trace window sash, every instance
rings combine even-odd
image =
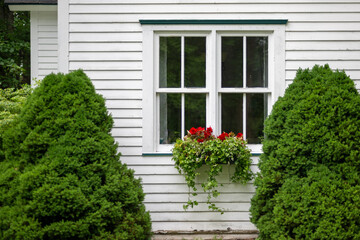
[[[155,51],[156,55],[155,57],[157,65],[155,79],[156,104],[156,117],[157,115],[156,125],[158,130],[156,133],[156,137],[157,149],[160,151],[168,151],[172,148],[173,144],[160,144],[161,127],[160,118],[160,94],[169,93],[169,94],[174,93],[181,94],[181,125],[180,134],[182,138],[186,134],[185,123],[185,98],[186,94],[206,94],[206,104],[205,109],[206,115],[209,109],[208,98],[209,91],[208,84],[208,70],[207,72],[209,61],[208,53],[209,51],[209,40],[207,34],[193,34],[187,33],[181,34],[159,34],[156,36],[155,47],[156,45]],[[181,37],[181,58],[180,65],[181,72],[180,87],[172,88],[160,87],[160,37]],[[205,65],[205,87],[186,87],[185,84],[185,39],[187,37],[205,37]],[[205,116],[206,121],[207,120],[207,116]]]

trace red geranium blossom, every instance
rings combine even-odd
[[[243,138],[243,134],[242,133],[238,133],[236,137],[239,138]]]
[[[221,139],[219,140],[224,141],[226,137],[229,137],[229,134],[225,132],[224,132],[216,138]]]
[[[193,126],[189,131],[191,135],[195,135],[197,132],[197,128],[196,130]]]
[[[196,129],[199,133],[199,131],[204,131],[205,129],[201,127],[199,127]]]

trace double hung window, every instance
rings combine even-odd
[[[274,35],[281,35],[273,30],[261,31],[232,31],[213,28],[205,31],[148,31],[149,36],[144,36],[145,43],[150,36],[152,40],[145,44],[143,48],[154,46],[151,50],[144,50],[144,64],[150,63],[144,69],[144,152],[169,152],[176,139],[183,137],[191,127],[206,127],[211,126],[216,134],[223,132],[242,132],[254,152],[260,151],[263,134],[264,121],[271,109],[272,104],[283,90],[284,86],[275,82],[276,77],[283,77],[274,70],[276,62],[280,62],[278,67],[284,67],[280,63],[283,56],[275,56],[276,41]],[[280,47],[280,52],[284,47]]]

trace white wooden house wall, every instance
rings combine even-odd
[[[31,75],[32,78],[43,79],[47,75],[53,72],[58,72],[58,47],[57,24],[57,11],[31,11]]]
[[[142,156],[142,100],[142,86],[142,28],[138,19],[287,19],[285,48],[286,52],[285,84],[290,84],[299,67],[306,68],[318,64],[329,63],[332,68],[345,69],[360,89],[360,0],[224,0],[220,1],[198,0],[59,0],[59,8],[63,17],[59,21],[62,26],[59,30],[59,40],[62,45],[60,55],[59,69],[64,71],[82,68],[93,81],[98,93],[102,94],[107,100],[107,106],[114,118],[115,124],[112,133],[119,145],[119,150],[122,154],[121,160],[135,171],[136,176],[143,179],[143,187],[146,194],[146,208],[150,210],[154,231],[163,230],[225,230],[229,228],[234,230],[255,229],[249,220],[250,199],[254,191],[253,185],[249,184],[245,186],[229,184],[226,170],[222,181],[226,183],[218,205],[229,209],[223,214],[209,212],[205,204],[184,213],[182,206],[188,199],[188,190],[182,177],[177,172],[169,156]],[[50,16],[43,14],[39,22],[38,43],[38,64],[33,67],[38,69],[37,76],[41,77],[52,70],[56,71],[56,55],[53,51],[55,46],[54,37],[57,31],[45,24]],[[51,59],[51,63],[44,62],[45,57]],[[49,36],[46,41],[40,36]],[[255,165],[258,157],[253,157]],[[57,18],[54,14],[51,23]],[[200,195],[200,199],[204,199],[204,195]]]

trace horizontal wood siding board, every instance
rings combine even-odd
[[[170,202],[177,203],[185,203],[187,202],[189,197],[187,193],[180,194],[176,193],[177,194],[147,194],[144,201],[145,203],[162,202],[167,203],[165,202],[172,203]],[[223,193],[217,197],[214,201],[215,202],[228,203],[249,203],[253,195],[253,193]],[[192,198],[200,203],[206,203],[207,201],[207,193],[205,193],[199,192],[197,196],[193,197]]]
[[[139,178],[143,179],[143,183],[156,184],[167,183],[174,184],[178,183],[185,184],[184,176],[177,174],[165,174],[157,175],[153,174],[147,175],[148,174],[141,175],[143,174],[137,174],[135,171],[135,175]],[[229,177],[225,178],[226,177],[223,177],[219,179],[219,183],[223,184],[227,184],[231,183],[231,181]],[[123,151],[130,154],[123,154],[126,155],[135,155],[135,149],[132,150],[134,150],[134,154],[129,153],[130,150],[131,152],[131,148],[127,149],[123,148],[118,148],[122,150],[118,151]],[[225,175],[226,174],[222,175],[225,176]]]
[[[122,158],[125,163],[129,165],[136,166],[154,166],[152,167],[161,166],[174,166],[174,160],[173,162],[171,153],[163,153],[165,154],[157,155],[151,155],[141,156],[126,158]],[[115,124],[115,125],[120,124],[130,124],[130,122],[128,122],[128,119],[115,119],[115,121],[120,121]],[[259,156],[253,156],[252,159],[252,164],[257,165],[259,160]],[[139,119],[134,119],[137,120]]]
[[[146,175],[159,175],[166,174],[164,175],[172,174],[176,175],[179,174],[177,169],[176,169],[174,165],[172,166],[157,166],[156,168],[152,166],[132,166],[132,167],[136,172],[137,174]],[[233,175],[234,171],[233,165],[225,165],[224,164],[222,173],[218,176],[223,176],[227,178],[228,181],[232,175]],[[207,176],[207,173],[204,172],[208,170],[209,169],[204,167],[204,170],[200,169],[200,172],[201,176],[197,178],[203,178],[204,175]],[[258,170],[257,165],[252,165],[251,168],[253,172],[257,172]],[[204,180],[206,179],[201,179]]]
[[[180,224],[176,222],[170,222],[158,221],[160,222],[156,222],[152,223],[152,225],[153,231],[157,231],[154,229],[158,229],[160,231],[165,232],[166,230],[177,231],[187,230],[192,232],[196,234],[199,231],[210,231],[215,229],[217,230],[221,230],[225,231],[229,229],[244,230],[256,230],[256,228],[250,221],[246,222],[242,222],[240,225],[238,222],[227,221],[229,222],[193,222],[187,221],[189,222],[183,222]]]
[[[195,8],[193,4],[162,4],[162,6],[154,8],[152,4],[146,5],[141,5],[137,7],[133,5],[100,4],[94,5],[89,4],[87,5],[70,4],[69,8],[71,13],[116,13],[120,14],[125,13],[130,13],[134,14],[143,13],[158,13],[165,12],[169,14],[174,13],[211,13],[215,14],[222,13],[226,13],[247,12],[255,14],[259,12],[289,13],[306,12],[314,13],[329,12],[360,12],[359,7],[360,3],[339,4],[331,4],[327,5],[321,4],[311,4],[311,8],[308,4],[267,4],[269,3],[255,4],[250,3],[242,4],[218,4],[204,3],[199,7]]]
[[[190,220],[189,218],[187,222],[181,222],[181,225],[177,222],[172,222],[160,221],[154,222],[152,223],[152,227],[153,231],[160,230],[171,230],[176,231],[187,230],[194,231],[195,234],[199,230],[205,231],[208,230],[208,231],[216,229],[217,230],[222,230],[226,231],[227,229],[246,230],[256,230],[256,228],[250,221],[239,223],[234,221],[220,222],[221,221],[215,222],[217,221],[199,222],[191,222],[191,218]]]
[[[200,20],[194,19],[196,20],[186,19],[188,20],[181,19],[175,20],[177,19],[163,20],[148,20],[140,19],[139,22],[143,25],[163,25],[184,24],[208,24],[206,25],[212,24],[210,25],[217,24],[246,24],[273,24],[286,24],[288,20],[278,19],[255,19],[251,20],[233,19],[218,19]]]
[[[249,213],[247,212],[226,212],[223,214],[214,214],[210,212],[177,212],[174,214],[165,213],[159,212],[153,212],[151,215],[151,220],[154,221],[169,221],[173,222],[194,221],[201,221],[205,222],[210,220],[213,221],[248,221],[249,217]]]
[[[142,99],[142,90],[126,89],[120,89],[122,90],[114,89],[104,89],[106,90],[97,89],[96,91],[104,97],[105,99],[120,100]]]
[[[114,127],[113,129],[112,127],[111,133],[113,137],[121,138],[122,137],[142,137],[142,128],[140,127]]]
[[[187,194],[189,193],[189,189],[187,185],[185,184],[170,184],[166,183],[160,184],[149,184],[143,183],[143,188],[145,193],[148,194],[168,194],[183,193]],[[220,192],[234,193],[239,192],[250,193],[254,193],[255,191],[255,186],[252,184],[226,183],[221,187],[217,188],[222,191]],[[201,189],[201,185],[199,183],[195,185],[199,189]],[[133,167],[129,166],[130,168],[134,169]]]
[[[161,152],[147,153],[145,152],[141,154],[144,156],[160,156],[162,155],[171,156],[174,154],[170,153],[159,153]],[[261,153],[251,153],[252,156],[257,156],[261,155]]]
[[[287,40],[286,43],[286,47],[287,51],[341,51],[355,51],[360,50],[360,46],[359,41],[353,41],[350,39],[346,39],[348,40],[336,41],[316,41],[312,40],[302,41],[293,41]],[[329,58],[330,61],[333,58]]]
[[[174,213],[179,212],[184,212],[183,205],[182,203],[146,203],[146,209],[151,212],[155,212],[159,213],[164,212],[170,212]],[[225,209],[225,211],[232,211],[230,210],[237,212],[244,211],[242,212],[249,211],[251,204],[249,203],[239,203],[235,204],[229,203],[218,203],[217,206],[221,208]],[[206,204],[202,204],[193,208],[189,208],[188,207],[187,212],[204,212],[209,211],[208,207]]]
[[[141,13],[137,14],[125,13],[121,14],[111,13],[92,13],[70,14],[69,19],[70,23],[121,23],[128,23],[139,24],[139,19],[156,19],[160,20],[167,19],[187,19],[217,19],[221,20],[228,19],[237,19],[250,20],[254,19],[254,13],[249,13],[240,12],[236,13],[224,13],[215,15],[210,13],[174,13],[170,15],[166,13]],[[266,13],[262,12],[258,12],[255,18],[262,19],[280,19],[286,17],[290,21],[287,23],[320,23],[324,22],[331,23],[345,23],[347,22],[351,23],[360,21],[360,16],[356,13],[335,13],[331,12],[317,13],[299,12],[301,13],[274,13],[270,12]]]

